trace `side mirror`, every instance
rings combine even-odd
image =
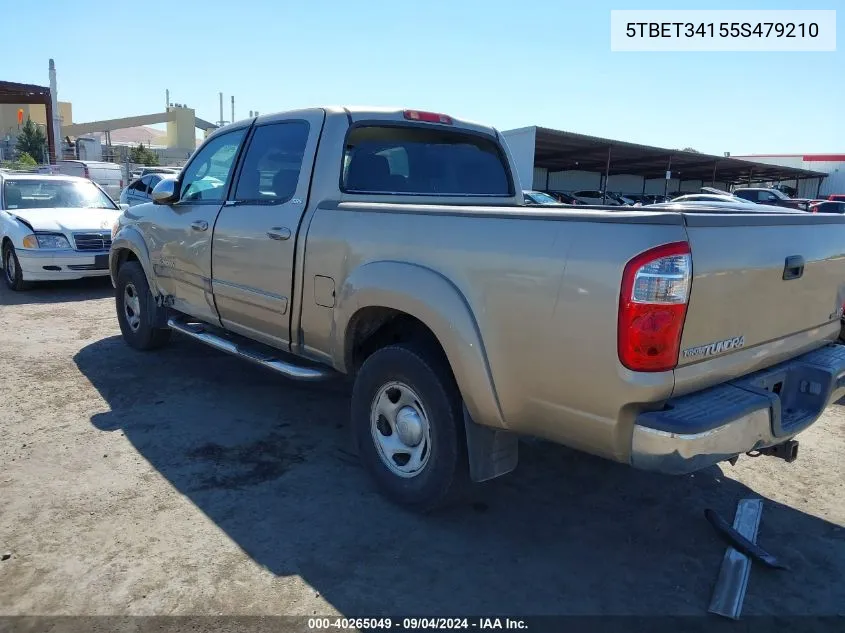
[[[172,178],[164,178],[156,185],[151,194],[153,203],[158,204],[169,204],[177,201],[178,197],[177,184],[178,180],[174,177]]]
[[[127,203],[119,203],[119,205],[118,205],[121,211],[127,211],[130,207],[131,206]]]

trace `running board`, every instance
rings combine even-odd
[[[326,380],[336,375],[334,371],[328,368],[306,365],[301,365],[279,359],[271,354],[263,354],[239,345],[233,341],[210,332],[202,323],[187,323],[175,318],[170,318],[167,323],[170,328],[178,332],[216,349],[244,359],[295,380],[312,382]]]

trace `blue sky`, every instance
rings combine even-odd
[[[47,85],[47,58],[57,60],[59,99],[73,101],[75,123],[161,111],[169,88],[172,101],[188,104],[204,119],[218,120],[218,91],[225,93],[225,115],[229,118],[229,95],[236,96],[236,118],[243,118],[250,109],[265,113],[309,105],[340,104],[401,106],[438,111],[507,129],[535,124],[582,133],[674,148],[690,146],[711,153],[845,152],[845,7],[840,0],[744,2],[605,1],[515,0],[320,1],[282,0],[217,1],[155,0],[134,3],[94,0],[38,0],[39,13],[49,8],[55,17],[48,21],[36,18],[30,3],[8,0],[2,9],[3,37],[0,41],[0,79]],[[672,8],[839,9],[836,53],[610,53],[610,9],[667,9]],[[13,24],[41,26],[37,28],[8,28]]]

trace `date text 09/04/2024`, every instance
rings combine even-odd
[[[767,38],[771,37],[780,38],[816,38],[819,34],[819,27],[817,23],[784,23],[776,22],[740,23],[736,22],[730,23],[725,22],[719,23],[659,22],[627,22],[626,27],[626,36],[630,38],[716,38]]]
[[[404,631],[435,630],[527,630],[526,621],[519,619],[491,617],[473,618],[412,617],[399,619],[387,618],[343,618],[317,617],[308,619],[308,629],[314,631],[363,630],[367,631],[388,630]]]

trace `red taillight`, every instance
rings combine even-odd
[[[450,125],[453,123],[452,118],[446,115],[430,112],[411,110],[404,110],[404,118],[407,120],[435,123]]]
[[[692,265],[690,248],[687,242],[677,242],[656,247],[633,258],[625,267],[622,278],[618,320],[618,354],[620,362],[631,371],[654,372],[671,370],[677,365],[681,338],[690,292]]]

